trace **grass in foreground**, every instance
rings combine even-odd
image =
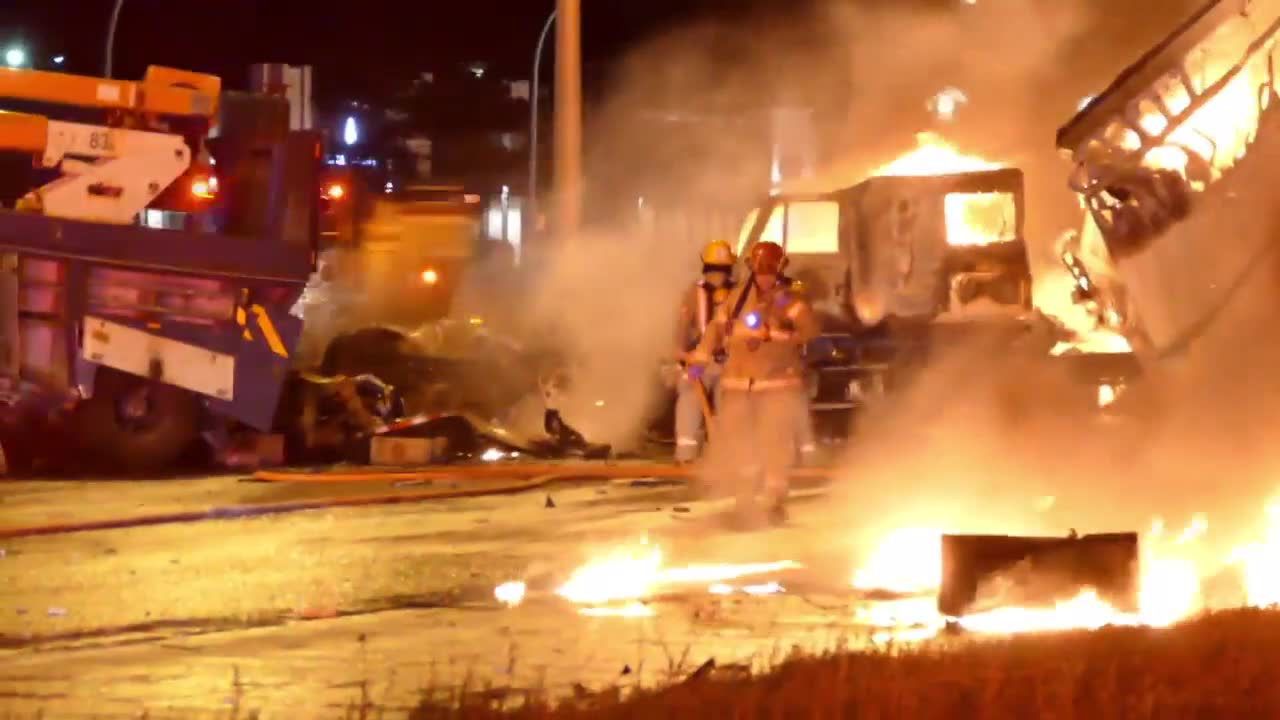
[[[1280,718],[1280,611],[1243,610],[1217,613],[1168,630],[1111,628],[1096,632],[990,639],[896,652],[861,652],[787,661],[766,676],[727,678],[706,672],[661,690],[637,693],[624,700],[615,691],[580,697],[555,706],[534,700],[518,710],[500,710],[492,699],[477,696],[450,707],[424,701],[409,720],[558,720],[591,719],[770,718],[983,719],[1124,720],[1203,718]]]

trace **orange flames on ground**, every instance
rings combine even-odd
[[[672,589],[703,586],[709,593],[722,595],[731,594],[739,590],[751,595],[764,595],[782,592],[783,588],[775,582],[749,585],[739,588],[729,585],[730,581],[800,568],[798,564],[790,561],[738,564],[704,564],[669,567],[665,565],[662,550],[646,540],[634,546],[619,547],[579,568],[557,592],[559,596],[584,607],[582,613],[590,615],[615,615],[634,616],[647,614],[637,609],[643,606],[639,601]],[[618,603],[626,603],[619,607],[613,607]]]
[[[1167,533],[1163,523],[1157,519],[1143,539],[1138,613],[1121,612],[1101,599],[1094,589],[1085,588],[1075,597],[1050,608],[1005,607],[950,620],[971,632],[1000,634],[1123,626],[1169,627],[1206,609],[1201,579],[1222,566],[1223,560],[1213,562],[1202,542],[1209,529],[1208,518],[1200,514],[1177,534]],[[859,615],[863,621],[882,630],[874,635],[876,640],[917,640],[933,637],[948,621],[937,613],[934,598],[927,594],[937,589],[941,581],[941,531],[921,529],[899,530],[885,538],[867,563],[853,575],[854,588],[923,594],[919,597],[871,605]],[[1237,547],[1224,561],[1239,569],[1245,594],[1243,604],[1254,607],[1280,605],[1280,501],[1268,509],[1269,522],[1263,540]]]
[[[864,603],[856,610],[855,621],[875,629],[874,641],[919,641],[934,637],[950,622],[977,634],[1000,634],[1087,629],[1115,626],[1168,627],[1207,609],[1201,580],[1225,566],[1237,568],[1245,594],[1239,604],[1258,607],[1280,604],[1280,505],[1279,501],[1268,510],[1269,523],[1262,539],[1239,547],[1215,562],[1203,541],[1209,530],[1208,518],[1198,515],[1179,532],[1171,532],[1157,519],[1142,540],[1141,574],[1138,612],[1123,612],[1105,602],[1094,589],[1084,588],[1074,597],[1050,607],[1002,607],[957,618],[945,618],[937,612],[936,593],[942,581],[941,530],[910,527],[890,533],[852,577],[852,587],[864,591],[887,591],[908,597]],[[579,568],[555,594],[579,607],[580,614],[593,617],[651,617],[657,611],[645,601],[667,593],[703,592],[714,597],[742,593],[762,597],[786,592],[777,581],[764,579],[779,572],[802,568],[793,561],[755,563],[666,566],[661,548],[646,541],[618,547]],[[523,583],[509,583],[499,587],[497,598],[510,606],[518,605],[524,594]]]

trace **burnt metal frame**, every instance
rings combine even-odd
[[[1114,82],[1058,131],[1057,145],[1079,159],[1085,146],[1096,139],[1114,122],[1121,122],[1139,138],[1140,146],[1127,154],[1140,159],[1154,149],[1164,144],[1172,133],[1209,102],[1240,74],[1256,53],[1280,33],[1280,20],[1273,21],[1245,50],[1242,58],[1212,84],[1198,92],[1186,66],[1189,54],[1203,41],[1234,15],[1247,14],[1249,0],[1214,0],[1202,7],[1164,40],[1119,75]],[[1115,206],[1101,198],[1106,182],[1085,161],[1079,161],[1069,183],[1072,190],[1082,196],[1095,220],[1105,233],[1111,229],[1111,221],[1103,212]],[[1189,103],[1181,112],[1174,114],[1159,94],[1152,89],[1153,84],[1173,76],[1187,93]],[[1133,110],[1148,99],[1162,115],[1164,126],[1160,133],[1151,133],[1142,127]],[[1275,68],[1269,62],[1267,80],[1274,88]]]

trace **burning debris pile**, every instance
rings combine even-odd
[[[1185,528],[1172,533],[1157,519],[1139,543],[1137,534],[1049,538],[950,535],[928,528],[906,528],[890,533],[853,573],[847,587],[852,601],[846,622],[869,628],[874,642],[924,641],[952,628],[980,635],[1098,629],[1107,626],[1170,627],[1205,611],[1233,607],[1267,607],[1280,603],[1280,505],[1268,509],[1268,524],[1261,538],[1216,556],[1206,544],[1209,520],[1198,514]],[[647,540],[612,548],[573,571],[553,594],[586,616],[635,618],[657,616],[662,604],[737,594],[757,597],[782,596],[806,585],[785,580],[807,569],[796,561],[668,565],[661,547]],[[500,584],[494,596],[509,608],[521,604],[527,597],[523,581]]]

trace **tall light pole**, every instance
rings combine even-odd
[[[536,226],[538,209],[538,169],[539,147],[539,111],[541,63],[545,41],[558,13],[553,9],[545,21],[535,48],[531,79],[530,112],[530,147],[528,189],[528,199],[524,216],[532,220],[531,226]]]
[[[113,64],[114,38],[119,17],[124,0],[115,0],[112,12],[110,16],[107,32],[106,40],[104,70],[104,78],[112,78]]]
[[[555,101],[555,141],[556,217],[557,231],[562,242],[572,242],[581,225],[582,205],[582,92],[581,53],[581,0],[557,0],[557,20],[556,25],[557,47]]]

